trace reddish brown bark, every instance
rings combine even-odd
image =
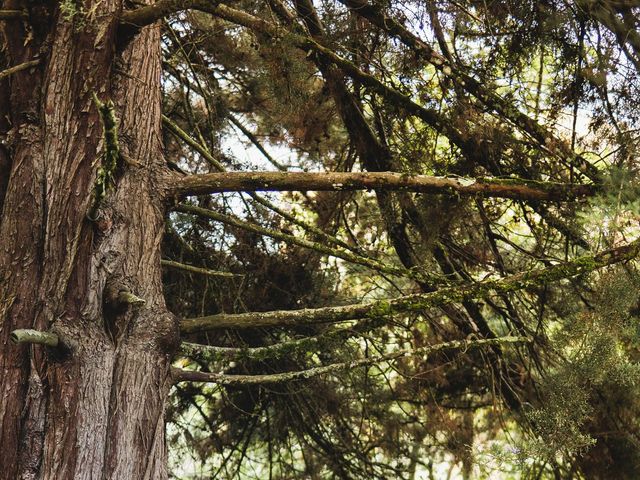
[[[87,1],[73,20],[61,16],[45,21],[55,11],[32,12],[28,21],[3,21],[1,39],[9,67],[42,56],[39,67],[18,72],[2,80],[1,113],[0,133],[9,139],[1,160],[9,167],[0,223],[0,325],[0,445],[0,469],[4,478],[166,478],[166,455],[164,441],[164,404],[169,389],[170,357],[178,339],[176,320],[166,310],[161,288],[159,244],[163,230],[164,199],[160,196],[164,165],[160,138],[160,35],[158,25],[147,26],[126,45],[118,44],[117,27],[122,4],[119,0]],[[103,148],[101,119],[92,100],[92,94],[114,100],[120,130],[129,141],[120,148],[141,166],[119,168],[115,189],[101,202],[96,223],[86,219]],[[55,350],[11,344],[8,335],[14,328],[52,329],[65,347]],[[146,300],[144,306],[108,305],[105,291],[127,290]],[[28,4],[7,0],[2,9],[23,9]]]

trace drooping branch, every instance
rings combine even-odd
[[[306,370],[260,375],[232,375],[195,371],[173,368],[172,375],[175,383],[184,381],[201,382],[208,382],[226,385],[249,385],[282,383],[297,380],[303,380],[326,374],[332,374],[364,366],[368,366],[396,360],[400,358],[419,355],[426,356],[444,350],[465,350],[487,346],[524,343],[531,342],[527,337],[506,336],[490,339],[458,340],[412,349],[403,349],[387,354],[363,358],[356,360],[311,368]]]
[[[236,314],[219,314],[192,319],[182,320],[180,328],[184,334],[223,328],[242,328],[284,326],[323,323],[333,323],[362,318],[375,318],[398,313],[422,311],[429,308],[487,296],[493,293],[508,293],[591,272],[606,266],[635,259],[640,252],[640,238],[627,245],[608,250],[592,256],[583,256],[568,262],[547,268],[518,273],[498,280],[489,280],[445,288],[429,293],[409,295],[387,300],[333,307],[283,311],[256,312]]]
[[[284,30],[279,26],[240,10],[235,9],[225,5],[218,5],[211,13],[223,19],[275,39],[286,37],[287,41],[298,48],[308,52],[312,51],[338,67],[348,76],[380,95],[388,101],[411,114],[421,119],[429,126],[442,132],[455,145],[464,151],[471,151],[475,149],[475,142],[465,136],[437,110],[425,107],[413,101],[410,97],[387,85],[374,76],[361,70],[358,66],[338,54],[331,48],[309,37]]]
[[[262,154],[274,167],[281,171],[285,171],[288,169],[284,165],[279,162],[270,155],[259,141],[257,137],[248,129],[232,114],[228,112],[227,116],[230,122],[244,134],[249,140]]]
[[[11,75],[38,65],[40,62],[39,58],[34,60],[28,61],[14,66],[6,69],[0,72],[0,80]]]
[[[362,190],[397,190],[427,193],[441,193],[540,201],[544,200],[559,201],[575,200],[593,195],[596,191],[594,186],[532,181],[515,178],[465,178],[412,175],[390,172],[324,172],[320,173],[302,172],[226,172],[183,176],[176,179],[170,187],[170,194],[174,196],[197,195],[210,193],[254,191],[339,191]]]
[[[535,139],[541,147],[563,158],[568,158],[586,175],[594,181],[598,178],[598,170],[581,157],[572,152],[566,142],[558,138],[554,134],[514,106],[494,91],[487,88],[479,81],[468,75],[461,69],[439,53],[399,22],[385,14],[380,7],[369,3],[365,0],[338,0],[356,14],[363,17],[384,31],[397,38],[410,48],[420,57],[431,64],[443,74],[452,79],[458,86],[477,98],[485,105],[514,124]]]
[[[206,276],[230,278],[243,276],[243,274],[235,274],[233,273],[207,269],[165,259],[161,259],[161,264],[166,267]]]
[[[178,212],[192,214],[208,218],[239,228],[250,231],[318,252],[348,261],[348,262],[365,266],[381,273],[412,278],[421,281],[429,280],[435,284],[443,284],[442,279],[425,273],[387,265],[379,261],[340,249],[334,248],[320,242],[315,242],[278,231],[269,229],[259,225],[241,220],[237,218],[199,207],[181,204],[173,209]]]

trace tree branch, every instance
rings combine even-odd
[[[25,11],[21,10],[0,10],[0,20],[7,20],[14,19],[27,18],[29,14]]]
[[[210,13],[214,13],[218,2],[211,0],[161,0],[153,4],[125,11],[121,15],[120,23],[126,27],[132,26],[138,28],[151,24],[165,17],[178,12],[190,9],[197,10]]]
[[[2,71],[0,71],[0,80],[11,75],[38,65],[40,63],[40,59],[36,59],[34,60],[28,61],[9,68]]]
[[[404,357],[420,355],[425,356],[444,350],[464,350],[486,346],[491,346],[508,344],[527,343],[532,341],[526,337],[506,336],[491,339],[459,340],[412,349],[402,349],[388,354],[369,357],[347,362],[343,362],[312,368],[306,370],[262,375],[229,375],[172,368],[172,375],[175,383],[184,381],[201,382],[210,382],[225,385],[242,385],[273,384],[306,379],[325,374],[334,374],[342,371],[391,361]]]
[[[535,139],[541,147],[562,158],[568,158],[588,177],[595,181],[599,176],[599,171],[580,156],[575,154],[566,143],[495,92],[487,88],[479,81],[463,72],[458,66],[452,63],[399,22],[385,14],[380,7],[370,4],[365,0],[338,0],[356,14],[364,18],[384,31],[397,38],[419,56],[431,64],[439,71],[453,80],[458,86],[474,96],[488,107],[508,120]]]
[[[263,360],[270,358],[280,358],[294,354],[310,351],[319,351],[326,348],[330,348],[338,342],[343,342],[349,338],[363,334],[385,324],[382,318],[364,320],[350,326],[329,329],[316,335],[286,341],[262,347],[224,347],[185,342],[181,344],[180,353],[185,356],[196,358],[200,357],[209,360],[220,360],[232,358],[240,359]]]
[[[228,278],[245,276],[242,274],[234,274],[234,273],[218,271],[194,266],[164,259],[162,259],[161,264],[166,267],[198,274],[207,276],[218,277],[226,277]]]
[[[253,193],[248,194],[257,202],[281,216],[288,221],[302,228],[306,231],[318,236],[324,240],[339,247],[349,250],[357,254],[361,254],[355,248],[315,226],[304,222],[263,198]],[[192,138],[170,119],[163,115],[163,123],[170,130],[173,135],[182,140],[199,153],[217,170],[221,172],[225,171],[224,166],[213,157],[209,151]]]
[[[210,193],[260,191],[327,191],[376,190],[398,190],[428,193],[441,193],[540,201],[544,200],[555,201],[575,200],[592,195],[596,192],[595,186],[533,181],[514,178],[462,178],[419,175],[409,175],[392,172],[324,172],[320,173],[298,172],[227,172],[183,176],[176,179],[170,187],[170,193],[175,196],[198,195]]]
[[[489,280],[445,288],[429,293],[409,295],[387,300],[333,307],[284,311],[255,312],[236,314],[219,314],[191,319],[183,320],[180,326],[182,334],[186,334],[222,328],[243,328],[287,326],[322,323],[333,323],[362,318],[376,318],[398,313],[422,311],[431,307],[449,304],[475,298],[487,296],[492,293],[508,293],[591,272],[606,266],[635,259],[640,252],[640,238],[629,244],[591,256],[583,256],[569,262],[547,268],[523,272],[496,280]]]

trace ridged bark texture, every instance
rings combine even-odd
[[[2,22],[2,68],[40,57],[38,66],[0,80],[0,206],[0,408],[0,471],[5,478],[82,479],[161,479],[167,477],[164,432],[165,401],[170,387],[170,358],[178,342],[176,319],[166,310],[162,293],[159,249],[164,224],[163,174],[160,99],[160,26],[150,24],[130,39],[118,38],[118,20],[122,7],[121,0],[91,0],[78,5],[76,14],[60,14],[57,3],[32,8],[28,2],[5,0],[2,9],[28,9],[28,19]],[[92,97],[94,93],[102,100],[112,99],[119,122],[120,151],[140,164],[132,167],[123,162],[115,173],[115,186],[99,204],[95,222],[88,219],[94,184],[104,149],[102,122]],[[58,349],[9,343],[10,332],[17,328],[51,329],[64,345]],[[144,305],[109,304],[108,291],[128,291],[145,300]]]

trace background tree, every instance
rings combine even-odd
[[[439,478],[447,468],[466,478],[500,472],[525,478],[636,478],[638,474],[637,275],[632,261],[637,256],[636,129],[640,46],[634,1],[524,2],[367,2],[362,0],[222,3],[199,0],[162,0],[151,5],[103,1],[48,3],[5,0],[1,8],[0,93],[0,311],[1,327],[0,468],[11,478],[167,478],[166,411],[170,467],[175,477],[256,478]]]

